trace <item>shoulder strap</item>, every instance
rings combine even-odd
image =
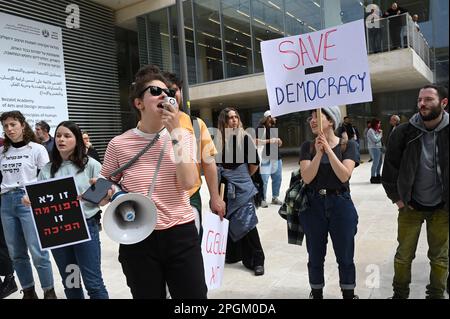
[[[199,163],[201,160],[200,153],[201,155],[201,131],[199,122],[197,117],[190,115],[191,122],[193,127],[196,141],[197,145],[197,159]]]

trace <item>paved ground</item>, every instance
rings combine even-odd
[[[222,287],[208,293],[209,298],[264,299],[268,298],[281,299],[307,299],[310,291],[308,280],[306,247],[287,244],[286,222],[277,213],[279,206],[270,205],[269,208],[262,208],[258,210],[259,223],[258,228],[266,256],[265,275],[256,277],[240,263],[230,265],[226,265]],[[393,261],[396,245],[397,209],[387,198],[381,185],[369,183],[371,163],[367,163],[367,157],[363,155],[364,163],[355,170],[351,182],[352,197],[359,214],[358,232],[356,238],[355,260],[357,272],[357,284],[356,293],[363,299],[383,299],[392,295],[391,285],[393,273]],[[111,298],[120,298],[127,299],[131,297],[118,261],[118,246],[101,231],[102,249],[102,266],[105,282]],[[423,228],[412,271],[411,298],[424,298],[429,274],[429,264],[426,256],[427,248],[425,233]],[[326,286],[324,290],[324,298],[341,298],[338,282],[338,272],[332,246],[330,241],[325,266]],[[286,158],[284,162],[281,193],[284,194],[289,182],[290,172],[297,166],[295,158]],[[64,295],[58,272],[54,264],[54,269],[57,295],[62,298]],[[18,292],[8,297],[14,299],[22,298]],[[205,186],[202,190],[202,198],[208,198]],[[42,296],[42,291],[37,289],[38,295]],[[267,194],[271,194],[270,185]]]

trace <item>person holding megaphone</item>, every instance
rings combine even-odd
[[[158,298],[166,299],[166,284],[173,299],[184,299],[188,298],[205,299],[207,295],[203,263],[198,235],[194,222],[194,214],[189,202],[188,190],[194,186],[197,177],[195,143],[191,133],[180,128],[178,106],[174,98],[175,92],[167,88],[168,83],[157,66],[150,65],[140,68],[130,89],[130,105],[137,113],[140,123],[138,128],[131,129],[111,140],[108,145],[104,158],[101,174],[116,183],[120,183],[120,187],[115,184],[101,203],[111,199],[111,203],[104,215],[104,230],[110,236],[120,238],[119,260],[134,299]],[[129,221],[124,221],[123,209],[116,203],[125,202],[124,198],[129,199],[128,203],[136,216]],[[152,223],[152,215],[156,220],[154,228],[149,230],[142,238],[136,239],[141,229]],[[140,200],[145,196],[147,200]]]

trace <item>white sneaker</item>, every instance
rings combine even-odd
[[[262,200],[261,203],[261,207],[263,208],[267,208],[268,206],[267,202],[264,200]]]

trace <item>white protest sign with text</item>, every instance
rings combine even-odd
[[[327,106],[340,105],[372,101],[372,95],[363,19],[311,33],[265,41],[261,43],[263,66],[271,113],[275,116]]]
[[[218,216],[210,211],[207,211],[203,216],[203,233],[201,247],[203,258],[205,273],[205,280],[209,291],[210,290],[215,289],[221,286],[223,276],[225,261],[225,257],[227,241],[229,221],[224,218],[222,222]]]
[[[52,133],[61,121],[68,120],[68,113],[64,59],[61,28],[51,25],[7,14],[0,12],[0,113],[16,110],[22,112],[33,129],[36,122],[44,120],[50,125]],[[0,135],[2,131],[0,126]]]

